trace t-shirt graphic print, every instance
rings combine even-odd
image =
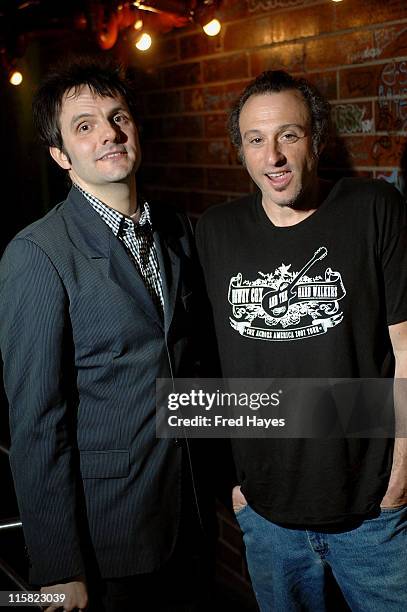
[[[259,272],[260,277],[252,281],[243,278],[242,274],[238,273],[229,280],[228,299],[233,314],[229,319],[231,327],[244,337],[266,341],[287,341],[300,340],[325,333],[342,322],[343,318],[339,302],[347,295],[340,273],[327,266],[322,275],[308,276],[308,272],[328,256],[328,249],[324,246],[320,246],[299,271],[291,271],[291,264],[282,263],[274,272],[267,273]]]

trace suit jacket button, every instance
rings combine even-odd
[[[174,442],[175,446],[179,448],[179,446],[180,448],[182,444],[181,440],[177,439],[179,438],[174,438]]]

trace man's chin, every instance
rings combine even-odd
[[[296,208],[295,207],[299,200],[299,195],[291,196],[291,197],[287,194],[282,193],[282,191],[278,192],[276,189],[273,193],[269,194],[269,199],[274,202],[275,205],[281,208],[285,208],[287,207],[292,208]]]

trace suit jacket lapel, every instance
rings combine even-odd
[[[155,204],[151,204],[150,208],[154,239],[157,251],[163,285],[165,307],[164,312],[165,332],[167,334],[172,322],[176,303],[180,285],[181,261],[181,239],[184,233],[184,229],[178,218],[170,208]]]
[[[145,313],[162,327],[163,322],[139,272],[129,256],[124,246],[89,203],[76,188],[72,188],[67,199],[64,211],[64,215],[68,222],[73,220],[73,228],[70,224],[72,237],[79,249],[91,260],[107,261],[107,276],[130,296]]]
[[[110,243],[109,272],[109,278],[119,286],[135,300],[140,308],[159,325],[163,327],[162,319],[144,282],[136,266],[131,260],[123,244],[111,232]]]
[[[162,281],[164,300],[164,322],[165,332],[168,332],[172,319],[177,296],[177,291],[179,282],[180,266],[180,260],[176,250],[172,249],[171,241],[160,235],[159,231],[154,231],[154,241],[157,253]]]

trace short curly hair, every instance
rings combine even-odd
[[[245,103],[251,96],[272,93],[277,93],[289,90],[295,90],[300,92],[309,110],[311,121],[313,150],[316,156],[319,152],[321,146],[327,141],[330,129],[330,124],[331,108],[329,103],[314,86],[304,79],[294,77],[282,70],[276,70],[262,72],[258,77],[247,86],[232,108],[228,120],[228,128],[231,140],[238,150],[241,156],[242,142],[239,124],[240,113]]]
[[[123,68],[108,58],[101,59],[93,57],[82,56],[71,59],[67,62],[59,64],[47,75],[34,96],[33,105],[33,120],[42,142],[49,147],[56,147],[63,151],[63,143],[60,124],[60,116],[63,100],[66,93],[72,90],[76,96],[84,86],[88,86],[93,93],[103,97],[121,95],[126,102],[134,119],[134,96],[132,87],[129,81],[125,78]]]

